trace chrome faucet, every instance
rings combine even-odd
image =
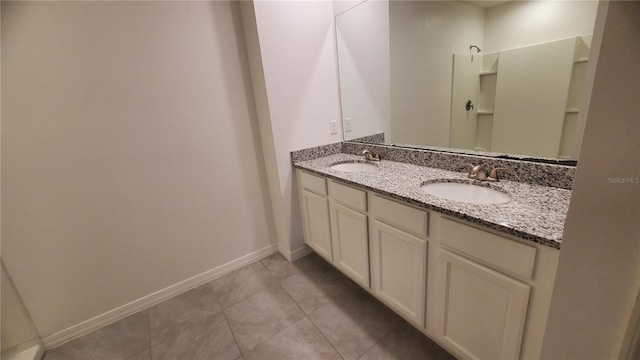
[[[488,178],[486,178],[490,181],[498,182],[499,180],[498,170],[509,170],[508,168],[498,167],[492,170]]]
[[[381,159],[379,154],[371,152],[368,150],[364,150],[362,153],[366,160],[371,161],[380,161]]]
[[[484,181],[498,182],[499,178],[498,171],[501,170],[508,170],[508,168],[499,167],[495,168],[487,175],[488,171],[484,166],[480,165],[472,166],[472,168],[468,175],[468,178]]]
[[[487,171],[485,167],[481,165],[475,165],[477,166],[473,166],[468,175],[468,178],[484,181],[487,180]]]

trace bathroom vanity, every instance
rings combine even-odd
[[[509,181],[490,183],[469,180],[464,173],[392,161],[365,162],[362,156],[337,153],[303,161],[294,161],[306,244],[318,254],[417,328],[459,358],[474,359],[500,359],[539,358],[558,258],[564,220],[571,190]],[[424,192],[423,185],[435,182],[454,182],[490,188],[508,195],[508,200],[493,204],[453,201]],[[359,164],[352,167],[339,164]]]

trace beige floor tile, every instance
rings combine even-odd
[[[298,360],[303,359],[308,360],[312,360],[316,359],[321,360],[342,359],[336,351],[308,318],[304,318],[294,325],[287,328],[269,340],[256,347],[251,351],[245,354],[245,360]]]
[[[316,254],[312,253],[304,257],[293,263],[289,263],[283,256],[278,253],[264,259],[261,261],[265,266],[298,304],[304,312],[308,314],[320,306],[326,304],[333,298],[358,285],[351,281],[332,266]]]
[[[284,290],[278,285],[258,293],[250,298],[224,310],[224,312],[238,344],[243,353],[249,351],[261,343],[271,338],[284,329],[292,325],[303,318],[304,314]]]
[[[212,285],[207,284],[165,301],[149,309],[151,346],[177,336],[181,332],[183,328],[195,325],[203,322],[209,317],[218,313],[222,310]]]
[[[400,324],[401,319],[369,294],[361,290],[347,292],[329,303],[320,307],[310,314],[310,318],[344,359],[357,359],[393,329]]]
[[[438,345],[429,339],[409,324],[405,323],[395,329],[361,357],[361,360],[390,360],[395,359],[399,360],[412,359],[437,360],[454,360],[456,359]]]
[[[345,276],[334,269],[327,269],[320,271],[301,271],[280,280],[282,286],[298,304],[305,313],[309,314],[317,308],[328,303],[334,298],[348,291],[356,289],[358,285],[354,283]]]
[[[222,360],[233,360],[238,359],[241,355],[231,332],[223,314],[219,314],[211,316],[205,321],[183,329],[177,336],[156,345],[152,347],[151,351],[153,360],[207,360],[211,359]]]
[[[151,360],[151,353],[150,349],[148,349],[127,359],[128,360]]]
[[[261,262],[265,267],[273,276],[277,278],[281,278],[286,277],[296,272],[297,270],[294,265],[287,260],[279,253],[276,253],[272,255],[261,260]]]
[[[253,295],[270,287],[277,283],[275,279],[263,265],[260,261],[253,263],[213,281],[212,284],[214,291],[217,295],[218,301],[224,308],[228,307],[248,298]]]

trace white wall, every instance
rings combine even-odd
[[[530,156],[550,158],[558,158],[568,104],[567,100],[571,84],[576,48],[576,38],[567,39],[501,51],[499,55],[499,61],[495,92],[495,101],[492,125],[491,151],[501,153],[525,154]]]
[[[2,2],[2,258],[41,335],[45,337],[151,293],[269,246],[275,241],[269,201],[238,4],[225,2]]]
[[[0,311],[3,315],[1,323],[2,332],[0,337],[2,342],[1,349],[3,353],[21,345],[24,345],[32,341],[37,341],[37,335],[27,312],[3,266],[1,272],[1,278],[2,300],[0,303],[1,307]]]
[[[482,48],[484,14],[482,9],[471,5],[456,2],[436,1],[438,2],[390,1],[391,84],[392,143],[415,144],[448,147],[450,122],[453,53],[465,54],[469,53],[469,45],[474,44]]]
[[[341,141],[340,110],[338,92],[338,81],[334,26],[334,11],[332,1],[255,1],[253,5],[259,49],[250,50],[261,55],[266,103],[261,112],[261,126],[268,126],[264,133],[271,132],[273,145],[268,151],[272,151],[273,162],[277,167],[277,181],[280,189],[273,189],[271,194],[275,207],[277,221],[278,245],[281,252],[289,258],[298,251],[304,251],[303,238],[298,199],[289,151]],[[338,120],[338,134],[330,135],[329,124],[331,120]],[[270,178],[272,184],[276,182],[274,173]],[[252,76],[259,76],[256,71],[252,71]]]
[[[640,31],[640,2],[614,2],[601,4],[593,40],[592,57],[599,51],[596,60],[592,58],[585,82],[591,90],[588,110],[580,115],[586,117],[586,127],[563,238],[563,243],[542,352],[542,359],[617,359],[623,337],[640,282],[640,182],[640,143],[638,139],[640,132],[640,112],[637,103],[640,98],[640,72],[637,67],[640,56],[640,43],[637,38]]]
[[[391,119],[390,98],[389,3],[385,1],[367,1],[336,17],[336,25],[342,112],[345,140],[358,138],[380,133],[390,136]],[[352,124],[348,129],[346,123]]]
[[[483,105],[480,101],[483,97],[480,92],[480,78],[478,75],[482,69],[482,63],[483,59],[482,55],[455,54],[453,60],[452,89],[451,102],[459,106],[451,106],[451,113],[449,146],[453,148],[462,149],[474,149],[482,144],[478,139],[478,130],[479,126],[477,110],[492,110]],[[465,104],[470,99],[474,105],[474,109],[466,110]]]
[[[333,0],[334,15],[336,16],[349,10],[350,9],[367,0]],[[385,0],[374,0],[377,1],[387,1]]]
[[[591,34],[593,30],[598,1],[557,1],[547,0],[545,1],[512,1],[486,10],[483,53],[491,53],[503,50],[510,49],[577,36]]]

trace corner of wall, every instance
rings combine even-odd
[[[287,248],[278,246],[278,251],[290,262],[294,262],[299,259],[313,252],[313,250],[309,247],[305,245],[303,245],[303,246],[293,250],[292,251]]]
[[[588,61],[593,75],[591,93],[588,104],[584,137],[563,236],[563,243],[542,347],[541,358],[573,358],[614,359],[625,353],[625,335],[631,318],[640,280],[638,265],[640,261],[640,229],[637,221],[640,210],[640,149],[637,135],[640,131],[636,102],[640,95],[640,74],[637,70],[637,60],[640,56],[640,45],[637,41],[640,25],[636,20],[640,17],[640,2],[600,2],[593,41],[592,54],[599,49],[596,62]]]
[[[263,151],[267,168],[269,186],[276,227],[278,246],[285,255],[303,246],[301,239],[302,229],[291,161],[290,152],[299,148],[331,143],[342,140],[338,134],[329,134],[329,120],[340,120],[335,41],[334,11],[332,2],[257,2],[243,4],[242,12],[258,114]]]
[[[249,64],[252,82],[253,94],[255,99],[262,151],[265,164],[273,218],[274,222],[278,249],[284,249],[289,248],[285,230],[286,223],[280,190],[281,186],[279,177],[275,147],[265,81],[255,10],[253,1],[242,1],[240,4],[245,42],[249,59]]]
[[[333,3],[334,15],[337,16],[349,10],[367,0],[333,0]]]

